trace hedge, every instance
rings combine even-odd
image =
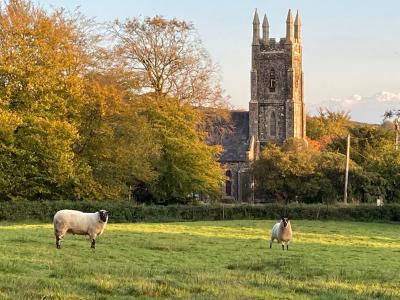
[[[22,202],[0,202],[0,221],[6,221],[15,222],[28,221],[51,222],[55,212],[61,209],[73,209],[91,212],[100,209],[105,209],[109,211],[110,223],[135,222],[161,222],[184,221],[219,220],[258,219],[278,219],[283,215],[288,216],[293,219],[326,220],[380,221],[384,222],[393,221],[400,221],[400,205],[387,205],[379,207],[370,205],[361,205],[335,206],[298,204],[294,205],[262,204],[256,205],[243,204],[239,205],[182,205],[160,206],[142,206],[127,202],[79,202],[57,201],[48,202],[32,201]]]

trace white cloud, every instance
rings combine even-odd
[[[338,101],[335,101],[344,107],[342,108],[349,109],[363,99],[362,96],[356,94],[352,96],[348,99],[345,99],[341,101],[337,102]]]
[[[385,102],[392,101],[397,102],[395,101],[400,101],[400,93],[394,93],[386,91],[382,91],[382,92],[375,95],[375,98],[380,102]]]
[[[400,93],[385,91],[383,91],[371,96],[363,96],[356,94],[346,98],[332,98],[321,103],[310,105],[310,113],[315,114],[318,108],[321,107],[337,111],[344,111],[349,112],[353,120],[371,123],[381,123],[383,119],[383,115],[386,110],[395,108],[400,109]]]

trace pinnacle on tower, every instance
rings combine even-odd
[[[293,22],[293,18],[291,12],[291,10],[289,9],[287,18],[286,23],[286,41],[289,42],[293,42],[294,40]]]
[[[266,15],[265,13],[262,26],[263,28],[263,41],[266,46],[269,42],[269,23]]]
[[[256,8],[253,20],[253,45],[259,45],[260,34],[259,23],[260,25],[258,14]]]
[[[292,23],[293,25],[293,19],[291,11],[291,9],[289,9],[288,12],[286,23]]]
[[[294,26],[294,36],[296,40],[300,41],[301,39],[301,24],[300,17],[298,9],[297,11]]]
[[[258,25],[260,24],[258,14],[257,9],[255,9],[255,12],[253,20],[253,25]]]

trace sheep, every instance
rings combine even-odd
[[[280,222],[275,224],[272,229],[270,245],[270,248],[272,248],[272,243],[274,239],[276,239],[278,243],[282,243],[282,250],[284,250],[284,244],[286,244],[287,251],[288,249],[288,245],[292,238],[292,230],[290,222],[291,221],[287,218],[282,217]]]
[[[59,210],[54,216],[53,222],[56,241],[56,248],[59,249],[61,248],[61,241],[66,233],[69,233],[83,235],[89,235],[91,242],[91,248],[95,249],[95,243],[97,236],[102,234],[108,221],[108,212],[105,210],[100,210],[94,213],[85,213],[80,211],[72,210]]]

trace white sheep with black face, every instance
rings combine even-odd
[[[91,242],[91,248],[95,248],[95,243],[98,236],[102,234],[108,221],[108,212],[104,210],[100,210],[94,213],[85,213],[80,211],[72,210],[59,210],[54,216],[53,223],[54,227],[54,231],[56,239],[56,246],[59,250],[61,247],[61,241],[66,233],[69,233],[81,235],[89,235]]]
[[[272,229],[271,235],[270,248],[272,248],[272,242],[276,239],[278,243],[282,243],[282,250],[284,250],[284,246],[285,244],[288,251],[288,245],[292,238],[292,230],[290,222],[291,221],[287,218],[282,217],[280,222],[275,224]]]

